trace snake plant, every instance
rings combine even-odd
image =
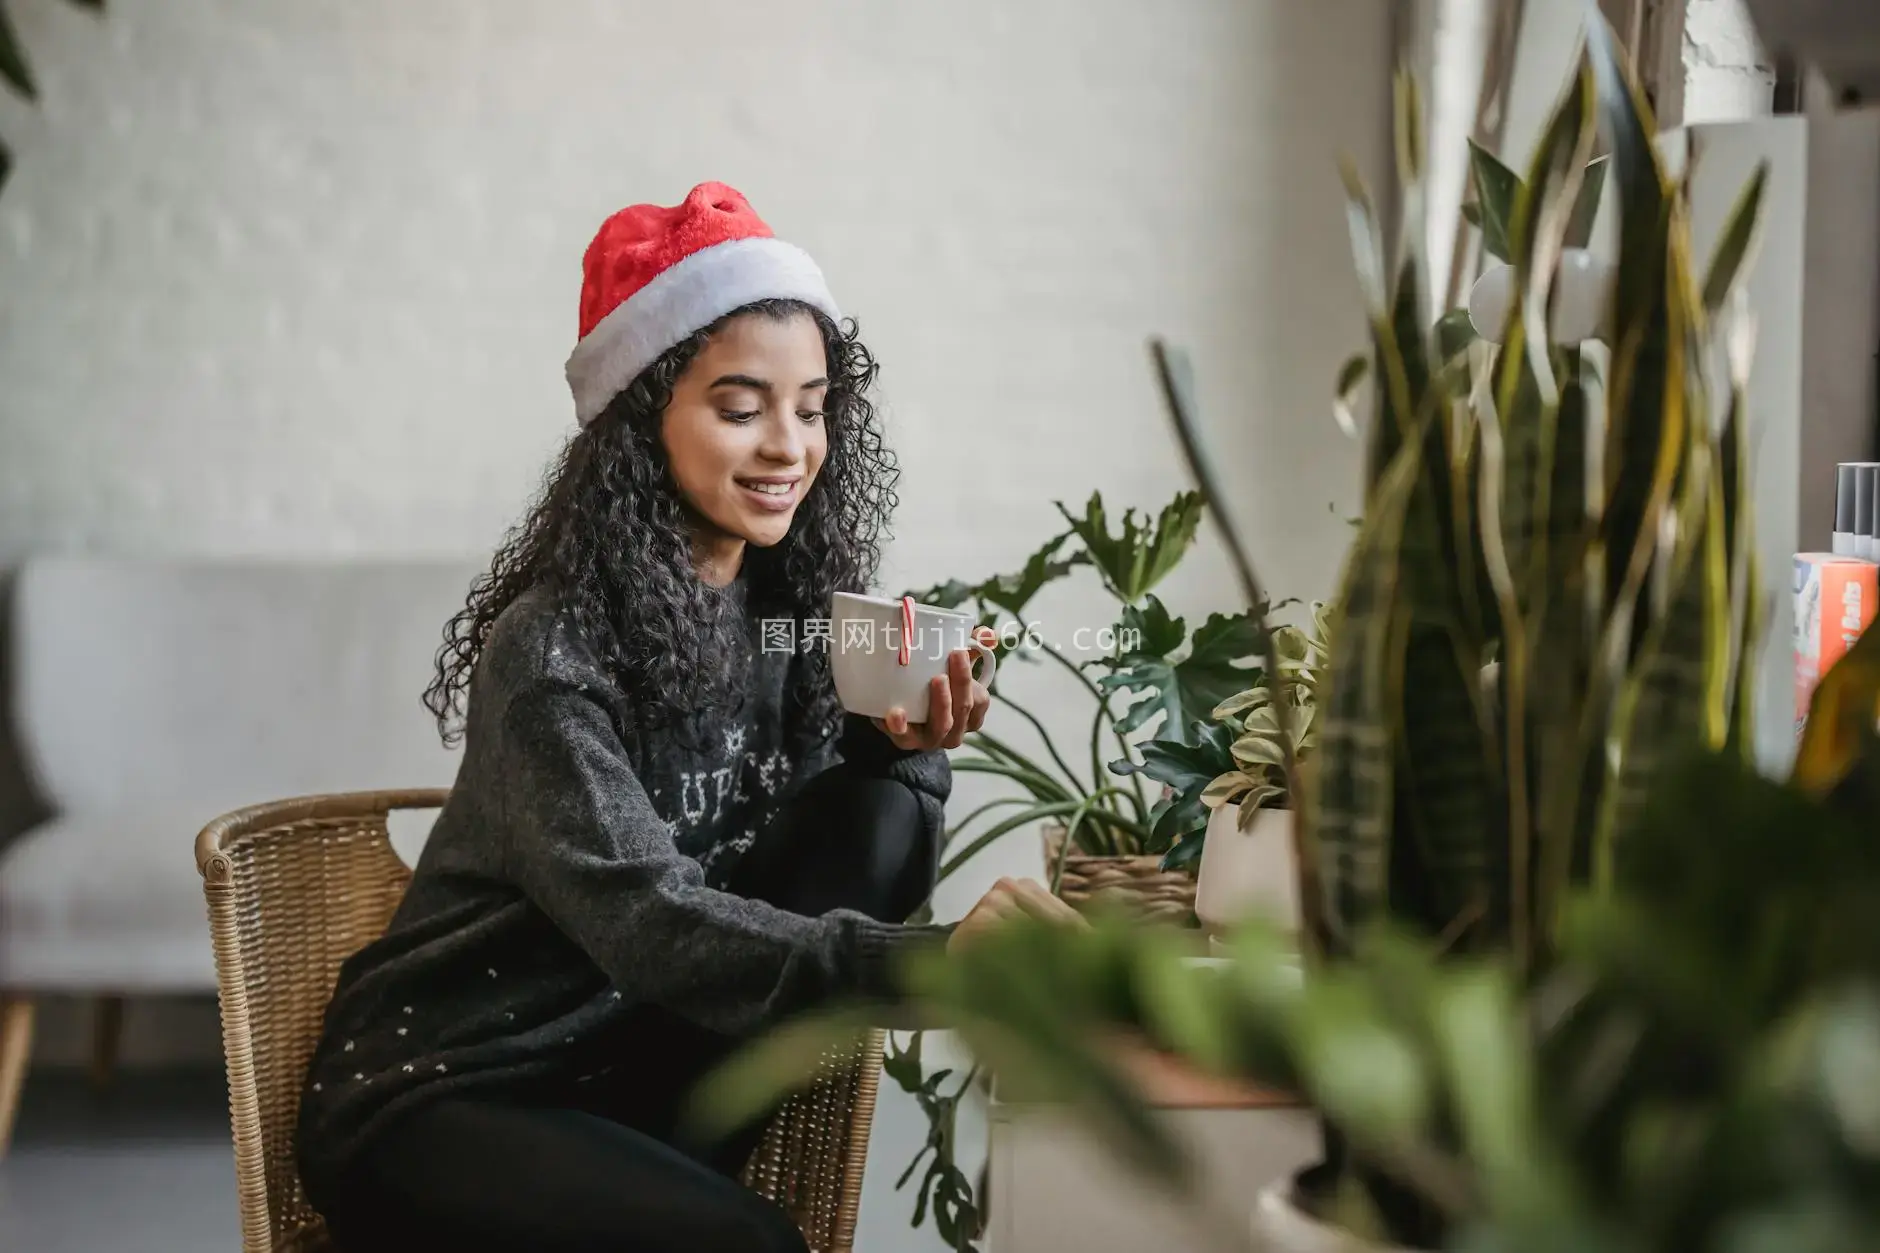
[[[1367,191],[1347,170],[1347,218],[1370,330],[1371,348],[1340,380],[1371,379],[1374,415],[1365,439],[1365,512],[1340,591],[1321,706],[1318,751],[1301,812],[1318,882],[1317,951],[1344,954],[1367,923],[1387,919],[1465,952],[1508,951],[1521,971],[1547,965],[1570,887],[1610,880],[1616,842],[1676,760],[1700,750],[1748,753],[1757,601],[1743,401],[1750,342],[1731,300],[1755,231],[1764,175],[1749,182],[1705,270],[1693,260],[1686,195],[1657,159],[1648,107],[1599,19],[1522,178],[1511,186],[1504,241],[1519,295],[1496,344],[1443,345],[1425,313],[1422,134],[1415,82],[1399,78],[1395,149],[1402,216],[1389,260]],[[1584,346],[1552,343],[1549,303],[1559,257],[1579,220],[1593,146],[1603,130],[1618,220],[1617,273],[1608,312],[1610,362],[1602,388],[1593,387]],[[1728,358],[1728,387],[1713,390],[1706,374],[1713,350]]]

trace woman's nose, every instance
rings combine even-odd
[[[794,413],[780,410],[773,410],[767,415],[759,451],[764,458],[787,464],[794,464],[802,459],[804,446],[800,424]]]

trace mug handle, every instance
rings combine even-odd
[[[975,639],[969,637],[968,646],[984,661],[983,674],[974,673],[975,681],[989,689],[994,679],[997,669],[997,656],[994,650]]]

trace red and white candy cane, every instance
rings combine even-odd
[[[910,596],[903,596],[902,601],[902,629],[898,655],[898,663],[904,667],[910,665],[911,655],[910,648],[915,622],[915,600]]]

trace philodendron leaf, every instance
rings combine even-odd
[[[1059,557],[1059,551],[1074,533],[1067,530],[1055,536],[1028,557],[1023,567],[1016,573],[996,575],[977,583],[950,580],[923,590],[905,592],[920,603],[951,609],[972,600],[1001,609],[1020,617],[1032,599],[1042,587],[1064,576],[1077,566],[1090,563],[1087,554],[1078,552]]]
[[[1073,515],[1059,502],[1058,507],[1083,545],[1091,563],[1097,568],[1111,590],[1125,605],[1134,606],[1178,564],[1195,539],[1203,508],[1203,499],[1199,491],[1178,493],[1150,526],[1146,517],[1139,524],[1134,508],[1126,509],[1121,521],[1121,534],[1112,535],[1101,495],[1092,493],[1082,518]]]
[[[1513,253],[1511,229],[1515,205],[1521,188],[1521,180],[1516,173],[1492,154],[1471,139],[1470,144],[1471,166],[1476,192],[1477,220],[1482,232],[1484,250],[1502,262],[1511,262]]]
[[[1020,617],[1031,600],[1044,586],[1063,577],[1077,566],[1089,563],[1090,557],[1084,552],[1074,552],[1067,557],[1059,557],[1058,552],[1073,533],[1068,531],[1054,537],[1029,557],[1021,570],[1014,574],[996,576],[980,586],[978,593],[985,601]]]
[[[1143,648],[1120,657],[1115,673],[1099,678],[1100,687],[1112,691],[1146,693],[1151,697],[1131,705],[1117,725],[1123,734],[1146,727],[1158,713],[1166,713],[1165,738],[1189,738],[1193,724],[1200,724],[1211,710],[1245,688],[1265,643],[1253,614],[1224,615],[1216,612],[1194,633],[1187,654],[1177,662],[1165,652]]]
[[[1198,782],[1205,782],[1226,771],[1234,769],[1234,761],[1230,749],[1232,730],[1217,723],[1197,723],[1183,740],[1157,739],[1142,745],[1139,750],[1143,759],[1140,765],[1125,760],[1111,765],[1112,772],[1119,774],[1140,773],[1158,782],[1165,783],[1180,790]]]
[[[947,609],[956,608],[977,596],[977,586],[956,579],[921,590],[908,589],[902,595],[911,596],[919,603]]]
[[[1165,871],[1197,871],[1205,848],[1204,829],[1199,829],[1184,836],[1169,848],[1158,866]]]
[[[1166,848],[1205,826],[1208,818],[1208,810],[1203,800],[1205,789],[1210,785],[1208,780],[1197,780],[1182,789],[1164,804],[1159,803],[1153,816],[1150,837],[1145,846],[1145,852]]]

